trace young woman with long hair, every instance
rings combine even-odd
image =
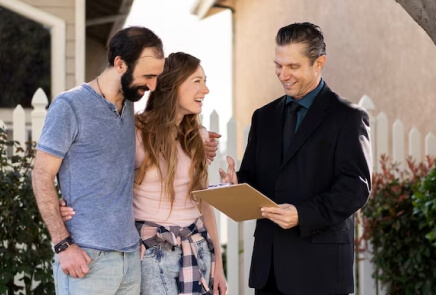
[[[223,268],[214,210],[209,204],[196,200],[190,192],[207,187],[207,163],[204,150],[203,141],[208,140],[208,133],[200,124],[199,118],[204,98],[209,91],[206,85],[206,77],[198,59],[186,53],[179,52],[168,55],[163,72],[158,78],[156,90],[151,93],[144,112],[136,116],[137,142],[135,168],[136,166],[133,206],[136,223],[143,245],[141,295],[154,294],[225,294],[227,289]]]

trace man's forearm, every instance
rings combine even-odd
[[[35,196],[40,213],[48,229],[52,239],[52,242],[55,244],[66,238],[69,234],[63,222],[60,214],[59,207],[58,199],[53,179],[38,168],[35,168],[33,172],[33,178],[32,183]]]

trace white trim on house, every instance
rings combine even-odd
[[[86,33],[85,6],[85,0],[75,0],[75,85],[79,85],[85,82],[85,49],[86,44],[85,37]]]
[[[195,0],[191,8],[191,14],[192,14],[196,15],[199,19],[203,19],[205,16],[216,2],[218,2],[215,0]]]
[[[66,90],[66,22],[64,20],[18,0],[0,0],[0,5],[8,9],[35,21],[50,27],[51,41],[51,87],[52,97],[53,97]]]

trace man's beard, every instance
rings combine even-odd
[[[140,90],[150,91],[149,90],[149,88],[145,86],[131,86],[131,85],[133,81],[133,68],[132,71],[130,66],[125,73],[121,76],[121,84],[124,98],[132,102],[135,102],[140,100],[143,96],[139,91]]]

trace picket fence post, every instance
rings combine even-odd
[[[405,155],[405,134],[403,122],[398,119],[394,122],[393,127],[393,151],[392,158],[394,163],[398,163],[400,170],[404,169]]]
[[[26,141],[25,122],[25,112],[21,104],[17,105],[13,112],[12,118],[13,122],[13,137],[14,141],[18,141],[22,147],[24,145]],[[16,154],[16,150],[14,149],[12,154]]]
[[[414,160],[418,161],[418,162],[422,160],[421,151],[421,134],[417,128],[413,127],[409,133],[409,154]]]
[[[430,155],[428,156],[436,157],[436,139],[434,135],[431,132],[427,134],[427,135],[425,138],[425,155]]]
[[[377,161],[376,154],[377,152],[375,142],[376,144],[376,119],[374,118],[373,111],[375,110],[375,106],[371,99],[368,95],[363,95],[361,99],[359,101],[358,105],[365,109],[368,113],[369,117],[370,129],[371,147],[372,149],[373,167],[374,171],[376,169]]]
[[[385,113],[381,112],[377,117],[377,121],[376,126],[377,137],[375,139],[376,150],[377,150],[376,154],[377,168],[376,172],[381,172],[381,164],[379,160],[380,159],[382,155],[387,155],[389,154],[388,143],[388,121],[387,116]]]
[[[239,294],[240,288],[240,271],[239,260],[240,262],[239,253],[239,236],[240,238],[239,224],[231,219],[226,217],[227,227],[227,271],[228,293],[231,294]],[[236,161],[237,157],[236,146],[236,124],[232,116],[227,125],[227,135],[226,154],[232,157]],[[222,169],[227,170],[227,162],[225,158],[222,160],[223,165]],[[237,170],[237,167],[234,168]]]
[[[388,154],[387,145],[387,117],[383,114],[375,117],[373,113],[375,106],[369,96],[363,95],[358,104],[365,109],[368,113],[370,121],[370,132],[374,172],[379,171],[380,167],[379,158],[382,153]],[[358,286],[355,282],[355,294],[364,295],[373,295],[377,294],[377,283],[372,276],[373,268],[371,261],[372,258],[371,251],[367,249],[367,250],[355,253],[357,267],[355,268],[355,272],[358,272]],[[361,222],[361,215],[359,210],[356,214],[358,222],[357,225],[357,236],[359,241],[363,233],[363,228]],[[364,242],[362,241],[357,247],[364,247]],[[368,243],[371,249],[370,242]]]
[[[32,127],[31,125],[32,136],[32,140],[36,142],[38,141],[41,134],[46,115],[47,113],[46,108],[49,103],[47,96],[42,88],[38,88],[33,97],[31,103],[34,109],[32,110],[31,115]]]

